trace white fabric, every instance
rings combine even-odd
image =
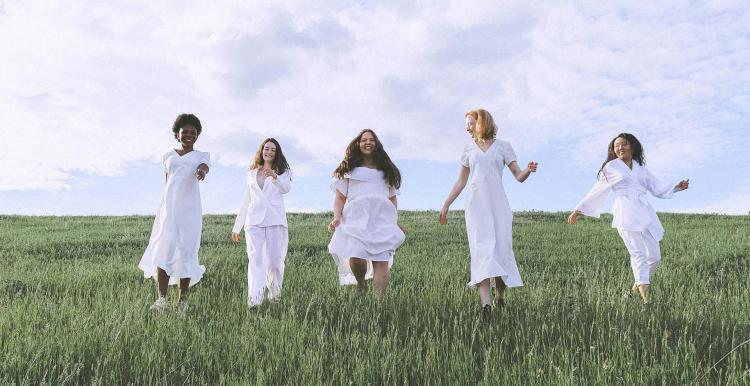
[[[647,231],[639,232],[623,230],[617,230],[623,240],[630,255],[632,269],[636,285],[645,284],[650,284],[650,278],[660,263],[660,249],[659,242]]]
[[[485,279],[490,278],[501,277],[507,287],[518,287],[523,285],[512,248],[512,212],[504,191],[502,178],[504,166],[516,161],[516,156],[509,142],[496,139],[485,153],[473,142],[465,146],[461,159],[462,165],[470,169],[468,181],[468,197],[465,212],[465,218],[471,258],[471,274],[469,286],[475,286]]]
[[[398,214],[396,208],[389,199],[400,192],[388,184],[382,171],[359,166],[343,179],[333,181],[331,189],[342,193],[346,198],[343,210],[341,223],[336,228],[328,247],[338,268],[340,285],[357,284],[349,265],[349,259],[354,256],[368,261],[367,279],[372,278],[372,261],[388,261],[392,267],[395,250],[405,241],[405,236],[397,224]]]
[[[248,305],[253,306],[262,304],[265,291],[267,288],[269,301],[280,297],[283,281],[285,262],[288,246],[288,231],[286,226],[277,225],[265,227],[251,226],[245,228],[248,262]]]
[[[612,208],[613,216],[612,227],[621,230],[641,232],[648,231],[657,242],[663,238],[664,230],[653,208],[648,201],[646,193],[649,192],[656,197],[665,199],[672,198],[674,191],[674,184],[662,183],[658,180],[643,166],[634,161],[632,165],[632,171],[621,159],[614,159],[607,163],[594,186],[578,204],[575,209],[588,216],[599,218],[601,207],[610,189],[615,195],[614,203]]]
[[[282,195],[288,193],[291,188],[291,171],[288,170],[278,176],[275,181],[270,177],[266,177],[262,188],[260,188],[257,182],[256,177],[259,171],[258,169],[254,169],[248,172],[247,181],[245,191],[233,228],[233,233],[238,233],[244,228],[251,226],[258,226],[262,227],[278,225],[287,227],[287,221],[283,197]]]
[[[202,227],[202,212],[199,183],[195,173],[200,164],[205,164],[210,167],[210,153],[194,150],[181,156],[174,150],[164,154],[164,165],[167,176],[167,182],[160,206],[155,218],[148,246],[138,265],[144,273],[144,277],[157,279],[157,267],[161,268],[170,276],[169,285],[178,284],[180,278],[190,278],[190,286],[195,285],[202,277],[206,268],[199,264],[198,254]]]

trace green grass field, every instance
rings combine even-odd
[[[449,385],[490,384],[526,385],[531,384],[750,384],[750,343],[731,350],[750,338],[750,217],[660,214],[667,233],[661,244],[663,261],[650,286],[654,305],[646,311],[637,300],[622,299],[621,292],[633,283],[626,250],[608,216],[567,226],[564,213],[525,212],[514,215],[514,247],[525,287],[509,290],[506,309],[487,320],[481,317],[477,292],[467,288],[469,257],[462,212],[451,212],[449,226],[437,225],[437,212],[401,212],[400,223],[408,230],[406,243],[397,251],[388,295],[383,300],[338,286],[334,264],[327,251],[329,214],[289,214],[290,243],[282,302],[247,311],[245,247],[228,241],[234,216],[206,216],[200,257],[207,270],[202,282],[192,289],[189,313],[181,318],[173,311],[158,316],[147,311],[156,296],[154,282],[144,279],[137,265],[148,241],[153,217],[0,217],[0,384],[297,384],[400,384],[411,383]],[[172,286],[169,299],[173,310],[177,292]]]

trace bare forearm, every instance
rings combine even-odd
[[[454,185],[446,200],[444,204],[444,207],[450,207],[457,197],[459,196],[466,184],[466,181],[458,180]]]
[[[342,215],[343,209],[345,202],[346,201],[337,195],[334,199],[333,208],[333,213],[334,217],[341,217]]]
[[[518,182],[522,183],[530,176],[531,172],[528,168],[527,169],[521,170],[514,174],[515,177]]]

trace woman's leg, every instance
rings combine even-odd
[[[186,302],[187,300],[188,292],[191,278],[181,278],[179,282],[179,295],[178,302]]]
[[[246,239],[248,259],[248,271],[247,275],[248,285],[248,306],[256,306],[262,303],[266,285],[266,277],[268,269],[268,256],[266,237],[266,229],[253,226],[246,230]]]
[[[648,292],[648,288],[650,275],[649,274],[648,253],[646,243],[642,232],[619,230],[619,233],[630,255],[631,265],[635,281],[634,288],[636,286],[644,303],[649,303]]]
[[[489,305],[491,303],[490,292],[490,277],[481,281],[478,285],[478,289],[481,301],[483,306]]]
[[[161,268],[157,266],[157,289],[160,297],[166,297],[169,280],[170,279],[166,272]]]
[[[495,283],[497,291],[497,298],[496,302],[498,306],[503,306],[505,305],[504,296],[505,291],[507,287],[502,278],[503,277],[496,277],[495,279]]]
[[[268,227],[268,235],[266,251],[269,257],[269,263],[267,277],[267,287],[269,291],[269,300],[275,300],[280,297],[283,283],[285,264],[285,259],[288,248],[288,232],[286,227],[279,226]]]
[[[389,262],[387,261],[373,261],[373,286],[375,290],[377,295],[381,297],[385,295],[389,282],[390,271],[388,266]]]
[[[356,279],[358,288],[362,290],[366,290],[365,276],[367,272],[368,267],[367,260],[362,259],[354,257],[351,257],[349,260],[350,267],[352,272]]]

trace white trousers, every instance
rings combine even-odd
[[[660,249],[659,242],[654,239],[650,232],[646,231],[641,232],[617,230],[623,240],[630,255],[631,265],[636,285],[645,284],[650,284],[650,276],[653,274],[660,262]]]
[[[280,296],[283,280],[285,262],[288,246],[288,229],[283,226],[273,226],[263,227],[251,226],[245,229],[248,259],[248,305],[253,306],[262,304],[266,287],[269,291],[268,296],[269,300],[275,300]]]

